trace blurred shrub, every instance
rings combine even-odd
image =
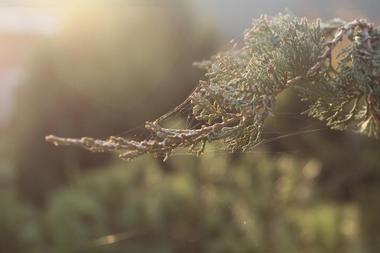
[[[6,252],[19,253],[26,252],[35,253],[40,252],[42,244],[42,237],[37,215],[31,207],[18,201],[16,197],[13,194],[3,191],[0,195],[0,252]]]
[[[65,136],[95,136],[124,135],[123,131],[142,125],[148,119],[153,119],[178,104],[188,94],[199,78],[199,72],[191,66],[192,62],[206,57],[214,46],[216,39],[215,33],[207,23],[193,11],[189,1],[147,1],[127,1],[99,1],[88,3],[80,8],[68,8],[65,21],[56,37],[43,40],[30,61],[28,74],[16,97],[16,109],[14,121],[14,130],[9,139],[13,152],[13,160],[18,171],[17,177],[20,191],[26,198],[41,205],[49,191],[77,174],[78,170],[101,164],[109,158],[107,154],[94,155],[81,150],[69,149],[53,149],[44,142],[44,136],[53,133]]]
[[[303,161],[285,155],[278,158],[269,158],[262,154],[247,154],[232,167],[226,156],[209,154],[199,159],[189,158],[172,160],[175,170],[168,174],[158,169],[158,165],[152,160],[138,160],[131,163],[116,165],[85,177],[66,189],[53,195],[49,203],[47,213],[50,235],[53,239],[52,252],[206,252],[351,252],[359,244],[355,227],[356,221],[355,209],[349,206],[335,206],[319,202],[314,190],[315,179],[320,170],[320,164],[315,160]]]
[[[105,221],[101,206],[91,198],[91,195],[78,191],[73,189],[60,193],[53,199],[46,218],[48,226],[49,236],[55,249],[59,252],[98,252],[96,251],[89,251],[82,245],[92,239],[92,238],[101,236],[105,229],[104,224]]]

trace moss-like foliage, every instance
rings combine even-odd
[[[365,20],[355,20],[348,23],[336,21],[321,25],[319,21],[309,22],[305,19],[287,15],[279,15],[272,18],[264,16],[254,21],[251,29],[246,31],[242,45],[236,44],[228,51],[217,54],[208,61],[197,64],[206,70],[205,79],[199,82],[192,94],[178,107],[154,121],[146,123],[146,129],[151,133],[150,137],[142,141],[130,140],[118,137],[111,137],[107,140],[96,140],[91,138],[71,139],[48,136],[47,140],[58,145],[78,145],[93,151],[110,151],[119,153],[122,158],[130,159],[146,153],[151,153],[167,158],[174,149],[185,147],[198,154],[202,152],[207,142],[222,140],[231,151],[244,151],[252,148],[259,142],[264,122],[268,116],[273,115],[273,108],[278,94],[289,88],[298,89],[301,99],[309,103],[308,115],[321,120],[334,129],[347,129],[377,137],[380,123],[380,51],[379,30]],[[162,127],[161,122],[190,104],[192,108],[190,116],[201,123],[199,127],[187,129],[172,129]],[[339,50],[340,42],[346,38],[349,45]]]

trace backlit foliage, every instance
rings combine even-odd
[[[111,137],[107,140],[97,140],[90,138],[72,139],[47,136],[47,140],[57,145],[77,145],[98,152],[110,151],[119,153],[121,158],[130,159],[148,153],[167,158],[173,150],[180,148],[188,148],[192,153],[201,154],[207,142],[222,140],[230,151],[245,151],[251,149],[260,142],[263,125],[268,116],[272,116],[277,95],[286,89],[293,88],[297,89],[301,98],[309,104],[308,115],[323,121],[333,129],[352,130],[377,138],[380,121],[380,51],[379,30],[365,20],[357,20],[347,23],[336,20],[330,23],[310,22],[303,18],[299,18],[289,15],[279,15],[272,18],[264,16],[254,21],[252,27],[245,32],[243,43],[236,43],[230,50],[217,54],[208,61],[197,64],[206,70],[205,79],[199,82],[191,95],[178,107],[154,121],[146,123],[145,127],[150,133],[150,137],[143,140],[131,140],[118,137]],[[199,122],[196,126],[184,129],[164,128],[161,123],[189,104],[192,109],[189,116]],[[343,39],[349,40],[348,47],[337,49]]]

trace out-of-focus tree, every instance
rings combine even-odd
[[[196,82],[199,72],[191,66],[192,62],[201,59],[211,51],[216,41],[216,34],[209,24],[200,17],[196,17],[189,1],[178,1],[174,4],[167,1],[152,2],[148,1],[127,1],[123,3],[116,1],[98,1],[87,8],[67,9],[67,17],[57,37],[45,40],[30,61],[30,69],[25,82],[19,90],[14,121],[14,131],[10,138],[15,164],[19,189],[21,193],[34,202],[41,203],[51,190],[68,178],[77,176],[78,169],[100,164],[108,159],[108,155],[92,156],[78,150],[54,150],[43,142],[44,135],[52,132],[77,136],[88,134],[97,136],[114,135],[143,124],[143,120],[154,118],[176,104],[188,94]],[[169,92],[173,99],[168,99]]]

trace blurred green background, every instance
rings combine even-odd
[[[366,16],[374,22],[379,20],[380,2],[376,0],[356,1],[307,1],[295,0],[269,1],[219,0],[197,1],[184,0],[70,1],[0,1],[0,253],[37,252],[102,252],[165,253],[200,252],[315,253],[323,252],[380,253],[380,142],[351,133],[328,130],[318,122],[299,115],[305,108],[291,90],[281,95],[275,116],[268,121],[263,142],[254,152],[227,154],[220,145],[211,145],[200,159],[177,151],[166,163],[147,155],[128,163],[108,154],[96,154],[74,148],[52,146],[44,142],[44,136],[51,134],[74,137],[87,136],[102,138],[113,135],[142,139],[144,122],[155,118],[176,106],[188,95],[202,76],[202,72],[192,67],[192,62],[206,59],[214,53],[231,47],[230,40],[241,40],[243,31],[261,14],[276,14],[288,7],[295,15],[327,19],[338,17],[348,20]],[[176,124],[187,121],[185,115],[177,115]]]

